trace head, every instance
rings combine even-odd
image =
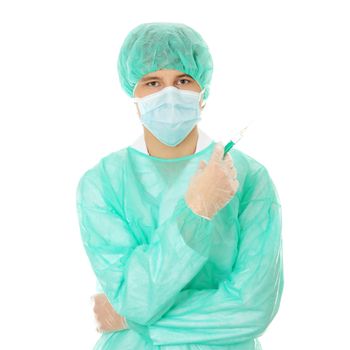
[[[142,24],[133,29],[127,36],[122,45],[118,59],[118,71],[121,85],[124,91],[132,98],[142,99],[135,102],[139,116],[142,121],[147,148],[154,154],[165,147],[174,148],[179,147],[179,153],[193,152],[197,140],[197,130],[196,125],[200,119],[200,113],[209,94],[209,87],[213,69],[211,56],[207,46],[203,39],[195,30],[181,23],[156,22]],[[147,96],[153,94],[155,95],[148,100]],[[192,90],[191,93],[179,90]],[[142,115],[140,111],[140,105],[142,109]],[[171,150],[170,156],[174,155]]]
[[[131,30],[124,41],[120,50],[118,61],[118,72],[121,85],[124,91],[131,97],[143,97],[158,91],[167,86],[174,86],[180,89],[185,89],[199,92],[204,89],[203,100],[207,99],[209,95],[209,87],[212,75],[213,67],[212,59],[208,47],[199,33],[187,25],[179,23],[157,22],[152,23],[144,23]],[[145,80],[148,78],[153,78],[148,81]]]

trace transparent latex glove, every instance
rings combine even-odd
[[[96,330],[99,332],[109,332],[119,330],[127,329],[129,328],[124,317],[120,315],[115,311],[104,293],[96,293],[91,298],[91,302],[93,306],[93,310],[96,324]]]
[[[237,191],[240,182],[236,179],[237,173],[231,156],[228,152],[223,160],[224,148],[223,143],[217,143],[207,164],[204,160],[201,160],[197,171],[192,178],[185,196],[186,203],[192,210],[195,213],[208,219],[210,219],[222,208],[230,201]]]

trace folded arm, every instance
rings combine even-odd
[[[279,308],[284,283],[283,272],[281,229],[282,225],[281,208],[276,189],[266,170],[263,168],[248,180],[245,186],[245,194],[240,205],[240,212],[238,217],[240,224],[239,245],[238,254],[231,273],[216,289],[195,290],[191,289],[180,291],[172,307],[162,318],[147,326],[132,322],[127,323],[129,327],[151,339],[154,345],[198,344],[215,345],[226,345],[249,341],[261,335],[273,319]]]
[[[190,280],[197,274],[208,259],[211,242],[212,226],[211,221],[192,212],[183,198],[178,201],[171,216],[155,229],[151,243],[140,245],[122,214],[122,208],[110,205],[109,196],[116,195],[105,189],[105,180],[103,169],[100,164],[85,173],[80,180],[77,189],[77,210],[81,235],[84,246],[93,270],[101,286],[109,301],[118,314],[124,316],[129,320],[145,325],[155,322],[173,305],[177,295]]]

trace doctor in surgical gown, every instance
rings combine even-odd
[[[236,169],[240,186],[230,201],[210,220],[195,213],[186,203],[185,194],[201,160],[209,161],[217,142],[200,129],[196,151],[192,154],[175,158],[161,158],[148,154],[142,135],[131,145],[107,154],[82,174],[77,187],[77,209],[83,245],[98,283],[99,291],[104,293],[115,311],[125,319],[129,328],[102,333],[95,346],[95,350],[195,349],[246,350],[261,349],[258,337],[264,333],[278,311],[283,289],[282,236],[281,205],[276,188],[266,167],[248,155],[234,147],[229,151]],[[166,32],[172,39],[173,48],[182,40],[179,50],[188,44],[183,35],[175,35],[192,29],[178,24],[143,24],[127,38],[121,51],[119,66],[122,82],[132,95],[136,83],[144,74],[160,69],[153,64],[147,71],[140,70],[139,76],[134,76],[138,70],[122,71],[123,54],[129,53],[128,60],[134,53],[134,48],[144,47],[144,37]],[[197,51],[197,62],[170,61],[171,54],[166,55],[170,62],[161,66],[190,74],[204,87],[209,82],[207,60],[201,63],[200,58],[207,58],[207,52],[201,56]],[[199,37],[193,36],[191,50],[198,50],[195,42]],[[159,57],[152,56],[159,64],[165,56],[163,50]],[[164,45],[165,40],[155,40],[153,45]],[[194,64],[202,66],[195,71]]]

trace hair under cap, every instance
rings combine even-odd
[[[199,33],[187,25],[180,23],[158,22],[140,24],[129,32],[121,47],[117,63],[119,78],[122,88],[130,97],[134,97],[134,90],[139,80],[146,74],[162,69],[173,69],[181,71],[195,79],[202,89],[206,88],[202,98],[207,99],[209,95],[209,87],[212,76],[213,68],[212,58],[207,45]]]

